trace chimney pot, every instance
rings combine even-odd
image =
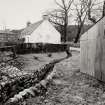
[[[27,22],[27,27],[31,25],[31,22]]]

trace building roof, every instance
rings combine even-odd
[[[0,34],[12,34],[10,35],[17,34],[12,32],[11,31],[7,29],[5,30],[0,30]]]
[[[37,22],[28,26],[24,29],[23,30],[21,33],[21,35],[30,35],[33,31],[39,27],[39,25],[44,21],[42,20],[41,20]]]
[[[13,30],[9,31],[15,34],[19,34],[19,36],[24,29],[17,29],[19,30],[14,29]]]
[[[104,18],[105,18],[105,16],[103,17],[101,17],[96,23],[91,26],[88,30],[81,35],[81,36],[85,34],[84,33],[86,33],[86,32],[97,24],[99,23],[97,22],[99,22]]]

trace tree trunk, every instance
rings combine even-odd
[[[102,17],[104,17],[105,15],[105,0],[103,6],[103,10]]]
[[[64,42],[68,41],[67,40],[67,24],[65,22],[64,29]]]
[[[66,46],[66,50],[67,58],[72,56],[72,54],[70,50],[70,45],[68,43]]]
[[[67,34],[68,22],[68,15],[66,11],[65,13],[65,18],[64,22],[65,20],[64,29],[64,42],[68,41],[67,40]]]
[[[88,13],[88,18],[91,22],[96,23],[96,19],[91,16],[91,12],[89,8]]]
[[[81,33],[82,26],[81,25],[78,29],[76,37],[74,43],[77,43],[80,37],[80,33]]]

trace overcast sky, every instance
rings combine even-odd
[[[20,29],[25,27],[26,26],[26,22],[29,21],[33,23],[39,20],[41,20],[42,16],[43,13],[47,10],[55,8],[56,6],[54,2],[54,0],[0,0],[0,29],[4,29],[4,27],[12,29]],[[104,1],[102,0],[97,0],[100,1]]]
[[[15,29],[20,29],[24,27],[25,27],[27,21],[35,22],[41,19],[43,12],[47,10],[55,7],[54,0],[0,0],[0,29],[2,29],[4,25],[5,26],[7,27],[5,28],[10,28],[12,29],[17,28]]]

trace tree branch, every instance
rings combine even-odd
[[[51,17],[54,17],[60,19],[64,19],[64,17],[55,15],[54,14],[50,14]]]
[[[64,7],[65,12],[66,10],[66,5],[64,0],[61,0]]]
[[[70,0],[68,4],[67,11],[70,9],[71,5],[72,4],[74,0]]]
[[[51,22],[55,24],[61,26],[65,26],[57,22],[55,22],[50,19],[50,23]]]
[[[60,7],[63,9],[65,8],[55,0],[55,3]]]

